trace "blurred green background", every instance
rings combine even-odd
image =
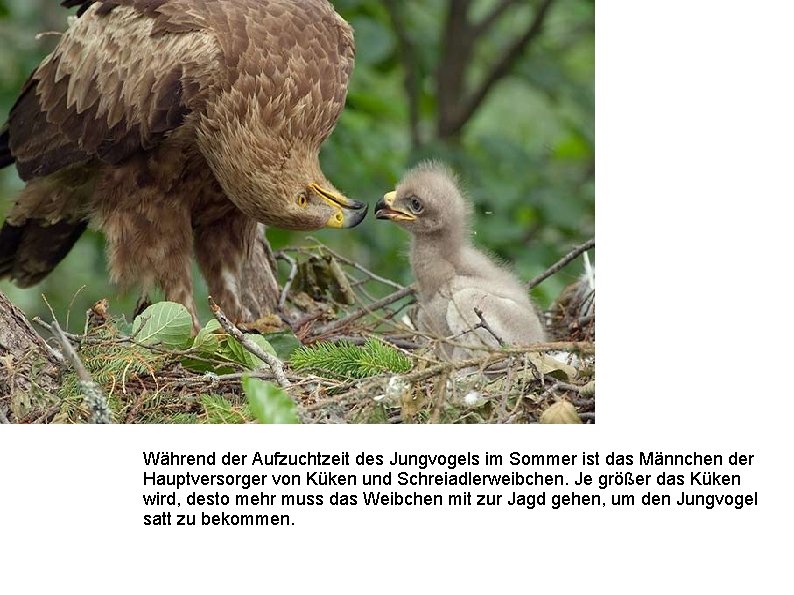
[[[335,9],[356,29],[357,55],[347,105],[331,138],[324,145],[321,160],[326,175],[349,196],[372,203],[393,187],[405,169],[425,157],[441,158],[458,170],[475,208],[475,242],[513,264],[521,278],[528,280],[594,233],[594,0],[334,0]],[[39,286],[24,291],[3,280],[0,289],[30,315],[49,315],[43,293],[61,321],[71,309],[69,327],[80,329],[86,308],[102,297],[110,298],[112,312],[131,315],[138,294],[121,294],[107,282],[101,233],[87,232],[57,269]],[[25,78],[58,40],[45,32],[63,31],[70,13],[59,6],[58,0],[0,0],[0,120],[4,121]],[[314,232],[313,236],[382,275],[408,283],[407,235],[395,226],[370,217],[354,230]],[[536,289],[534,297],[544,307],[582,270],[577,262]],[[3,216],[22,185],[13,168],[0,171],[0,202]],[[270,229],[267,233],[273,248],[305,243],[307,234]],[[205,287],[197,273],[196,296],[199,306],[204,305]]]

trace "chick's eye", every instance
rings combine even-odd
[[[415,214],[420,214],[423,210],[423,205],[421,200],[417,196],[412,196],[409,200],[409,204],[410,210]]]
[[[298,194],[296,203],[302,208],[306,207],[308,203],[308,199],[307,194],[304,190]]]

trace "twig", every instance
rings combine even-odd
[[[544,0],[537,9],[532,22],[526,31],[513,42],[499,59],[492,69],[487,77],[476,90],[468,97],[451,124],[447,135],[452,136],[458,133],[478,109],[490,92],[496,83],[509,74],[513,66],[531,44],[541,33],[549,9],[555,0]]]
[[[75,370],[77,374],[81,391],[91,415],[91,423],[102,424],[112,423],[110,412],[106,397],[99,386],[84,367],[79,357],[67,337],[61,329],[56,319],[53,319],[51,326],[55,335],[62,347],[64,355]]]
[[[45,347],[48,351],[56,360],[60,364],[64,364],[65,360],[64,356],[58,350],[53,347],[46,341],[44,341]],[[48,329],[54,335],[53,327],[37,317],[34,317],[31,321]],[[79,338],[75,335],[68,333],[63,333],[72,341],[79,342]]]
[[[277,259],[281,259],[289,263],[291,268],[288,278],[282,289],[278,303],[278,309],[283,311],[287,296],[298,271],[297,263],[295,259],[288,255],[282,252],[275,256]]]
[[[275,253],[276,258],[288,252],[307,253],[311,254],[316,250],[320,252],[320,257],[324,251],[331,255],[338,261],[363,273],[373,280],[397,289],[402,289],[403,286],[396,282],[378,275],[355,261],[345,257],[335,251],[314,237],[306,238],[314,243],[314,246],[286,247]],[[353,285],[357,283],[350,283]]]
[[[476,38],[487,32],[512,5],[516,4],[516,0],[502,0],[497,6],[493,8],[491,12],[478,23],[474,25],[472,35]]]
[[[585,399],[581,398],[573,397],[570,400],[577,408],[582,409],[588,409],[588,410],[593,408],[595,404],[595,398],[589,398]]]
[[[52,325],[44,321],[37,316],[30,319],[35,323],[43,327],[48,330],[54,335],[56,334]],[[62,334],[70,340],[74,342],[78,343],[82,340],[83,336],[77,334],[64,331],[61,331]]]
[[[332,322],[323,327],[314,333],[315,336],[326,335],[333,333],[368,314],[393,303],[415,292],[414,286],[407,286],[369,305],[363,307],[345,317]]]
[[[481,309],[475,306],[474,311],[480,321],[474,328],[482,328],[492,335],[494,339],[498,342],[499,346],[501,347],[505,346],[505,342],[503,340],[490,326],[484,317]]]
[[[241,381],[244,377],[248,377],[266,380],[271,380],[275,379],[275,375],[271,373],[257,372],[244,372],[242,373],[232,373],[219,375],[212,373],[206,373],[202,375],[192,376],[177,379],[169,383],[170,385],[179,386],[193,384],[206,384],[213,385],[229,381],[237,382]]]
[[[574,392],[578,395],[581,391],[582,387],[564,382],[558,381],[553,384],[548,388],[540,395],[539,399],[543,399],[551,395],[555,391],[559,389],[566,391]]]
[[[224,329],[226,333],[233,337],[248,351],[269,365],[278,384],[284,388],[288,388],[292,385],[287,378],[284,371],[282,362],[276,357],[266,352],[244,335],[228,318],[214,301],[211,296],[208,296],[208,303],[213,314]]]
[[[61,406],[60,404],[56,404],[49,408],[42,414],[33,420],[31,423],[34,424],[44,423],[45,421],[49,419],[53,416],[59,411]]]
[[[440,363],[419,371],[413,372],[401,377],[403,381],[411,383],[424,380],[441,372],[461,369],[471,367],[486,367],[514,355],[537,352],[558,351],[587,351],[594,350],[594,345],[590,343],[560,342],[540,343],[519,348],[505,349],[490,352],[482,357]]]
[[[357,262],[353,260],[346,258],[320,242],[315,238],[310,238],[317,243],[321,252],[323,251],[327,252],[338,261],[353,268],[358,271],[363,273],[374,280],[398,290],[405,288],[400,284],[376,274]]]
[[[5,407],[0,407],[0,424],[9,424],[11,423],[7,416],[5,412]]]
[[[595,239],[593,238],[588,241],[576,247],[544,272],[529,281],[528,286],[530,290],[538,285],[546,279],[560,270],[577,257],[588,250],[592,249],[595,245]]]
[[[78,296],[87,286],[84,284],[74,293],[69,304],[67,308],[66,317],[66,323],[68,329],[69,325],[71,310]]]
[[[421,349],[423,346],[415,342],[395,337],[385,335],[378,338],[402,350],[414,350]],[[367,341],[366,337],[341,335],[333,337],[333,341],[345,341],[357,345],[364,345]]]

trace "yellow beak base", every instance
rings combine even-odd
[[[341,195],[325,190],[317,184],[311,184],[311,188],[320,198],[334,209],[333,214],[326,223],[326,227],[338,229],[355,227],[363,220],[368,211],[368,205],[362,202],[349,199]]]
[[[396,192],[392,191],[384,195],[383,199],[376,204],[376,219],[386,219],[394,221],[414,221],[417,217],[411,213],[410,213],[394,208],[394,203],[396,199]]]

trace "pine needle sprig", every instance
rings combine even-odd
[[[411,360],[401,352],[384,342],[373,337],[369,337],[361,350],[359,361],[360,369],[364,375],[363,377],[368,377],[386,373],[405,373],[411,370],[412,366]]]
[[[326,377],[345,379],[354,379],[365,378],[385,373],[404,373],[412,368],[411,360],[396,349],[377,339],[371,338],[362,346],[357,346],[347,341],[331,342],[322,342],[310,347],[302,347],[293,352],[290,362],[294,370],[310,371]]]

